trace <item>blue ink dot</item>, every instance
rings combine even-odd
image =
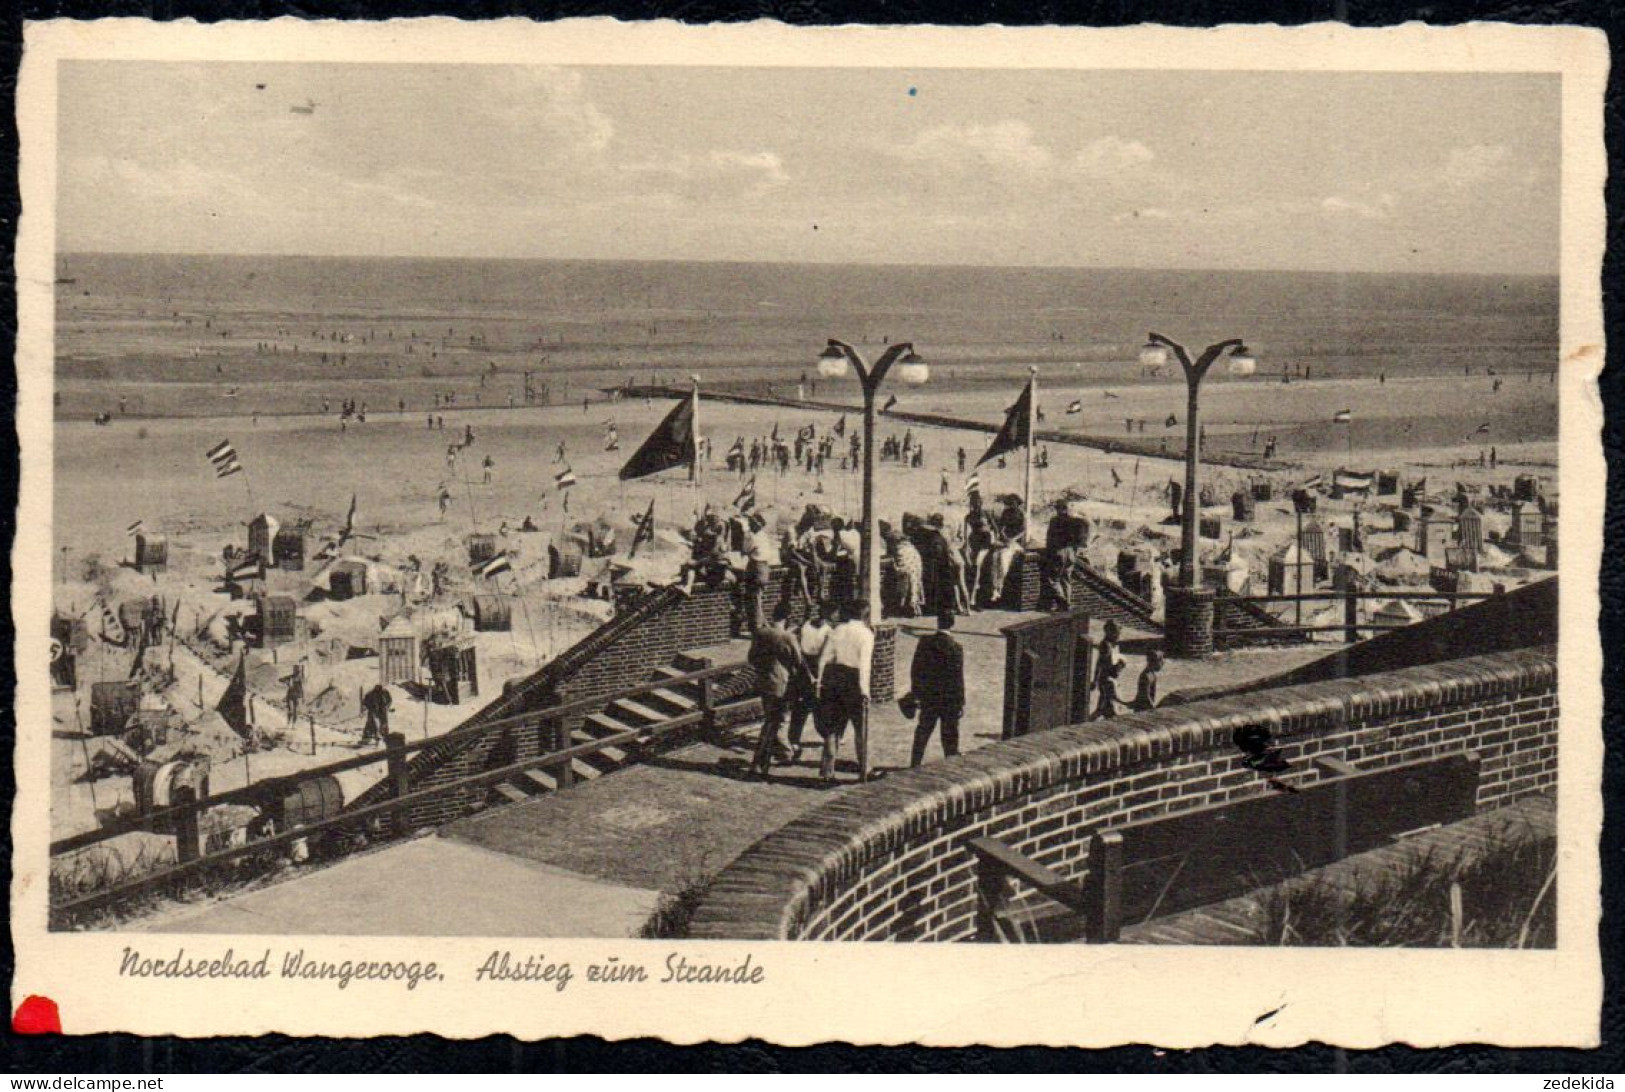
[[[911,98],[917,96],[917,87],[910,87],[907,93]]]

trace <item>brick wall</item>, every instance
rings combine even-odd
[[[1329,680],[1245,696],[1224,698],[1024,736],[852,789],[763,839],[719,874],[694,918],[689,935],[708,939],[969,940],[975,937],[975,868],[964,842],[977,836],[995,836],[1067,877],[1082,878],[1089,837],[1096,829],[1270,792],[1261,775],[1242,766],[1230,736],[1241,724],[1266,723],[1298,770],[1288,780],[1316,778],[1309,760],[1330,756],[1366,770],[1472,750],[1482,759],[1477,805],[1485,810],[1556,785],[1556,654],[1551,646],[1485,655],[1352,679]]]

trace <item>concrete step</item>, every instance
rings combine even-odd
[[[550,792],[557,791],[558,785],[557,780],[550,774],[535,768],[524,771],[520,776],[520,781],[529,784],[536,792]]]
[[[587,737],[586,741],[613,736],[641,726],[620,719],[607,711],[585,715],[579,731]]]
[[[691,695],[677,689],[663,689],[646,692],[639,700],[667,716],[679,716],[697,709],[700,703],[697,694]]]
[[[512,784],[506,783],[497,783],[491,787],[498,794],[510,802],[518,803],[531,799],[532,795]]]
[[[656,725],[670,719],[670,715],[650,707],[639,701],[628,699],[619,699],[608,706],[603,712],[625,724],[636,727]]]
[[[577,782],[595,779],[605,771],[579,758],[571,760],[572,772]]]

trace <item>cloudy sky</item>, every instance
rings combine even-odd
[[[64,62],[60,71],[58,240],[63,250],[798,261],[1554,273],[1558,266],[1559,110],[1557,78],[1535,75],[617,68]]]

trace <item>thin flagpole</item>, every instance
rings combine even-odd
[[[1140,458],[1137,456],[1135,460],[1132,478],[1128,521],[1132,527],[1134,515],[1134,511],[1137,501],[1137,487],[1140,468]]]
[[[1030,376],[1028,391],[1027,426],[1027,441],[1024,448],[1024,500],[1026,537],[1029,542],[1033,534],[1033,515],[1032,496],[1033,474],[1033,451],[1036,438],[1036,413],[1038,401],[1038,370],[1036,366],[1029,366]]]

